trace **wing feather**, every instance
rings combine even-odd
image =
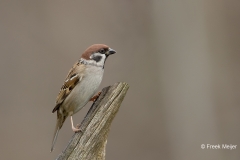
[[[71,92],[74,88],[81,80],[83,75],[78,74],[83,70],[83,67],[78,63],[76,63],[69,72],[67,77],[64,83],[61,88],[56,100],[56,104],[53,110],[52,109],[52,113],[53,113],[58,110],[61,105],[66,98]]]

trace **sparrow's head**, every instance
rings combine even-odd
[[[92,63],[98,65],[103,66],[108,56],[117,52],[106,45],[104,44],[95,44],[86,49],[84,53],[82,54],[81,58],[85,60],[89,63]]]

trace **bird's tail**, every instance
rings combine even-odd
[[[58,135],[59,131],[61,128],[63,124],[63,122],[66,120],[64,118],[60,118],[61,116],[59,118],[59,114],[57,120],[57,121],[54,133],[54,136],[52,142],[51,151],[49,152],[52,152],[54,148],[54,146],[56,142]]]

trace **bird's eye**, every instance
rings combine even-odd
[[[104,49],[101,49],[100,48],[99,53],[104,54],[105,52],[105,50]]]

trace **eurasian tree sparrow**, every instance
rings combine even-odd
[[[102,80],[103,75],[104,71],[104,65],[106,60],[109,55],[116,53],[116,51],[103,44],[94,44],[85,50],[80,59],[73,66],[69,72],[65,81],[61,88],[56,100],[56,104],[52,112],[53,113],[57,110],[57,122],[52,143],[51,152],[53,151],[53,148],[57,139],[58,133],[67,117],[71,115],[71,119],[72,131],[76,132],[81,130],[74,127],[73,122],[72,115],[76,113],[81,109],[89,102],[96,92]]]

